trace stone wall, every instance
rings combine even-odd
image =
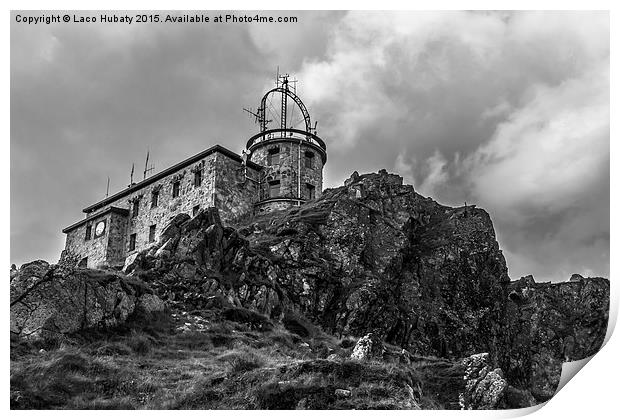
[[[118,213],[113,210],[107,209],[99,215],[78,226],[67,233],[65,250],[79,260],[87,258],[86,265],[90,268],[96,268],[111,265],[121,264],[124,259],[123,253],[118,251],[119,242],[122,246],[125,236],[127,216]],[[101,235],[96,236],[95,227],[101,222],[105,222],[105,229]],[[90,239],[86,239],[86,231],[89,226],[91,230],[91,235]]]
[[[298,140],[271,141],[263,146],[259,146],[253,152],[250,160],[265,167],[263,171],[259,199],[264,200],[270,198],[269,187],[271,181],[280,181],[280,197],[289,198],[309,198],[306,193],[306,183],[315,187],[315,198],[320,197],[322,190],[322,179],[323,163],[319,153],[312,147],[302,143],[300,154]],[[278,164],[268,165],[269,150],[276,147],[280,149]],[[311,167],[307,169],[305,156],[306,152],[314,154]],[[298,173],[301,169],[301,185],[298,185]],[[298,190],[299,186],[301,190],[298,196]]]
[[[127,235],[127,228],[128,216],[121,215],[113,212],[110,215],[110,219],[108,231],[108,242],[106,254],[106,263],[111,266],[121,266],[124,264]]]
[[[93,223],[84,224],[67,233],[65,249],[72,254],[77,255],[81,259],[87,256],[87,267],[94,268],[105,262],[108,239],[107,236],[107,228],[105,233],[102,237],[95,238],[91,237],[90,241],[85,239],[85,235],[87,226],[91,225],[94,233],[94,224],[102,220],[106,220],[106,226],[108,223],[109,214],[96,219]]]
[[[254,203],[258,200],[258,184],[260,172],[244,165],[222,154],[218,154],[216,158],[215,199],[215,206],[219,211],[221,219],[224,224],[234,224],[235,222],[253,214]]]
[[[136,242],[134,250],[129,251],[129,238],[125,245],[125,251],[127,255],[146,249],[156,242],[163,228],[174,216],[180,213],[186,213],[191,216],[195,207],[202,208],[213,206],[214,200],[216,168],[215,164],[217,153],[213,153],[201,160],[185,167],[119,200],[118,206],[129,209],[129,221],[127,233],[127,238],[136,233]],[[194,173],[199,170],[202,174],[202,181],[200,186],[194,186]],[[149,242],[149,231],[151,225],[155,225],[155,236],[153,241]],[[179,193],[178,197],[173,197],[173,184],[179,181]],[[152,198],[154,190],[158,192],[157,206],[152,206]],[[133,206],[139,200],[138,215],[133,217]]]
[[[230,223],[252,214],[254,202],[258,200],[258,189],[259,171],[249,167],[245,167],[238,161],[222,153],[214,152],[203,159],[188,165],[169,175],[106,205],[99,213],[106,214],[67,232],[67,251],[82,257],[88,256],[88,267],[95,267],[106,265],[122,265],[127,256],[144,250],[156,243],[162,230],[175,215],[182,213],[193,215],[195,209],[217,206],[225,223]],[[99,220],[106,220],[105,234],[98,238],[85,241],[86,225],[92,225],[92,236]],[[129,211],[128,217],[109,210],[115,207]],[[135,249],[129,251],[131,234],[136,234]],[[173,198],[173,186],[174,182],[179,182],[179,195]],[[201,186],[194,186],[196,172],[201,172]],[[153,194],[156,190],[158,194],[157,205],[153,206]],[[155,225],[155,235],[150,242],[150,228]],[[138,202],[138,213],[133,217],[133,207]]]

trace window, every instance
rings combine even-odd
[[[149,228],[149,242],[153,242],[155,241],[156,225],[151,225]]]
[[[201,206],[197,205],[193,207],[192,212],[192,216],[195,217],[198,213],[200,209],[200,207]]]
[[[133,203],[132,217],[137,217],[139,213],[139,199],[135,199]]]
[[[280,151],[279,146],[275,148],[269,149],[268,153],[267,162],[268,165],[275,165],[279,164],[280,160],[280,154],[279,156]]]
[[[305,168],[310,168],[310,170],[313,166],[313,163],[314,153],[310,152],[305,152],[304,158],[305,164]]]
[[[136,234],[134,233],[135,234],[131,234],[129,240],[129,251],[134,251],[136,248]]]
[[[151,208],[157,207],[158,205],[159,190],[155,191],[152,191],[151,198]]]
[[[306,184],[306,198],[310,200],[313,200],[315,197],[315,186],[311,184]]]
[[[271,198],[278,197],[280,194],[280,181],[270,181],[269,184],[269,197]]]
[[[196,187],[200,187],[202,182],[202,171],[200,170],[196,170],[198,171],[194,172],[194,186]]]
[[[85,236],[85,240],[89,240],[91,239],[92,231],[92,225],[87,225],[86,228]]]
[[[177,181],[173,183],[172,196],[174,198],[178,197],[179,195],[180,185],[180,181]]]

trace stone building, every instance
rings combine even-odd
[[[217,207],[224,223],[232,224],[247,217],[299,205],[320,196],[322,189],[322,171],[327,158],[325,143],[316,135],[316,128],[311,127],[309,115],[306,108],[289,84],[287,75],[278,78],[277,86],[265,94],[257,111],[252,112],[260,126],[259,132],[250,138],[241,156],[219,145],[211,147],[150,177],[83,209],[85,218],[64,229],[66,244],[63,258],[70,258],[87,267],[117,267],[123,265],[128,256],[154,246],[162,230],[173,217],[182,212],[194,216],[205,207]],[[299,112],[303,121],[301,128],[291,125],[289,119],[294,111]],[[278,97],[281,110],[278,114],[272,104],[273,97]],[[281,126],[269,129],[268,123],[279,120]]]

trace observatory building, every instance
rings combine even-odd
[[[313,128],[307,108],[296,94],[294,83],[287,75],[277,76],[276,87],[264,94],[257,111],[247,110],[259,125],[259,131],[247,140],[246,149],[240,155],[219,145],[215,145],[158,173],[147,177],[148,161],[144,173],[144,179],[136,183],[132,181],[127,188],[83,209],[85,218],[64,229],[66,244],[63,256],[88,267],[115,267],[123,265],[126,258],[154,245],[163,229],[176,214],[186,213],[193,217],[203,208],[218,207],[222,222],[231,224],[253,215],[266,213],[299,205],[320,196],[322,189],[322,172],[327,159],[325,143],[316,135],[316,121]]]

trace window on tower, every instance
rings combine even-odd
[[[305,168],[309,168],[311,169],[313,167],[314,153],[310,152],[305,152],[304,156],[304,160],[305,164],[304,163]]]
[[[156,225],[151,225],[149,228],[149,242],[153,242],[155,241]]]
[[[280,195],[280,181],[278,180],[276,181],[270,181],[269,184],[269,196],[270,198],[279,197]]]
[[[271,165],[275,165],[279,164],[280,160],[280,151],[279,147],[275,147],[268,150],[267,164],[271,166]]]
[[[136,236],[138,236],[134,233],[135,234],[131,234],[129,240],[129,251],[134,251],[136,248]]]
[[[172,188],[172,197],[175,198],[179,196],[180,186],[180,181],[177,181],[173,183]]]
[[[85,240],[89,240],[91,239],[92,231],[92,225],[87,225],[86,228],[85,236]]]
[[[310,200],[313,200],[315,197],[315,186],[311,184],[306,184],[306,198]]]

